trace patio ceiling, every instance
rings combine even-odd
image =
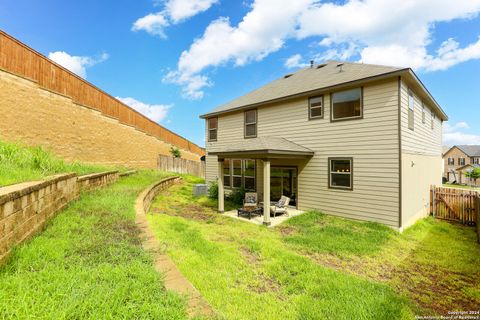
[[[258,138],[251,138],[221,146],[213,146],[208,148],[208,155],[216,155],[220,158],[229,158],[233,157],[242,158],[262,159],[283,158],[308,158],[314,156],[314,151],[281,137],[260,137]]]

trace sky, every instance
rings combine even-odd
[[[480,144],[480,49],[480,0],[355,0],[333,1],[303,0],[115,0],[70,0],[0,0],[0,28],[11,35],[164,126],[204,147],[204,121],[198,117],[214,108],[308,64],[310,60],[320,63],[327,60],[339,60],[390,65],[412,68],[449,116],[449,121],[444,124],[444,145]]]

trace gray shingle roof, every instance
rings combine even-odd
[[[480,145],[457,145],[455,146],[464,152],[464,153],[470,157],[480,157]]]
[[[381,75],[402,70],[406,70],[409,68],[401,68],[368,64],[333,61],[329,61],[324,64],[316,65],[312,68],[305,68],[269,83],[249,93],[231,101],[212,110],[209,114],[213,114],[235,109],[245,106],[264,102],[307,92],[367,78]],[[339,64],[343,64],[340,71]]]
[[[225,146],[213,146],[208,148],[208,154],[229,153],[244,153],[248,152],[253,153],[273,153],[277,154],[288,153],[310,155],[315,154],[312,150],[280,137],[265,137],[261,137],[241,140],[237,142],[231,143]]]

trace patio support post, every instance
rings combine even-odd
[[[222,159],[218,159],[218,176],[217,180],[218,186],[218,212],[220,213],[224,213],[224,184],[223,180],[224,168],[224,160]]]
[[[270,219],[270,161],[268,160],[264,160],[263,163],[263,168],[264,172],[263,176],[264,178],[263,184],[264,188],[263,200],[264,206],[263,210],[264,218],[263,224],[265,225],[269,225],[271,224]]]

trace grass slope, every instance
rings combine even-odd
[[[74,172],[80,175],[96,172],[106,171],[112,169],[105,166],[83,164],[78,162],[68,163],[56,157],[50,152],[41,147],[27,147],[17,143],[9,143],[0,141],[0,186],[12,184],[32,180],[37,180],[50,175],[61,173]]]
[[[186,317],[185,301],[174,293],[166,292],[161,285],[161,276],[154,270],[150,256],[143,251],[138,236],[138,230],[134,221],[134,202],[140,191],[161,178],[164,174],[151,171],[143,171],[135,175],[122,179],[113,185],[89,194],[85,194],[53,219],[45,231],[26,244],[16,249],[10,261],[0,269],[0,319],[182,319]]]
[[[338,250],[346,254],[371,254],[370,243],[378,241],[384,243],[392,232],[388,228],[374,224],[332,224],[330,231],[323,235],[319,232],[305,236],[311,239],[296,237],[291,239],[279,230],[237,221],[215,213],[215,203],[205,198],[192,198],[191,186],[201,180],[186,176],[186,183],[172,187],[161,195],[153,205],[149,219],[154,231],[182,272],[201,292],[221,316],[229,319],[412,319],[415,307],[404,297],[396,293],[387,284],[333,269],[320,264],[301,252],[304,243],[314,240],[307,248],[320,248],[324,242],[329,253]],[[363,236],[346,230],[349,225],[367,231]]]

